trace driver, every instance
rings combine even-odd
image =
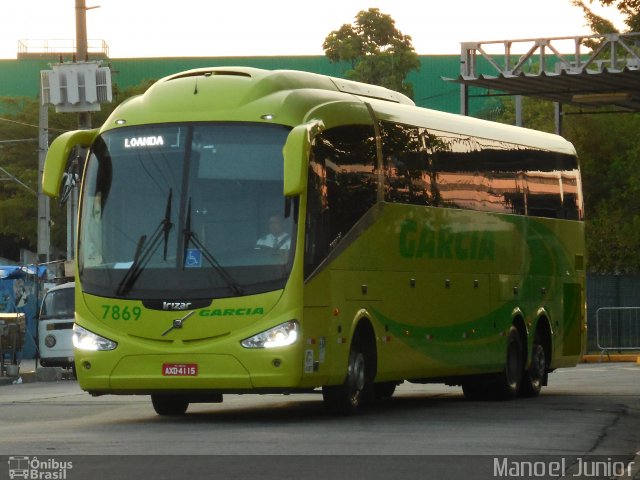
[[[256,243],[256,248],[270,248],[276,250],[289,250],[291,241],[289,234],[284,231],[284,220],[282,216],[278,214],[274,214],[269,217],[268,225],[269,233],[259,239]]]

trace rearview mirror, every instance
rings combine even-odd
[[[46,158],[42,181],[42,189],[45,194],[52,197],[57,197],[60,193],[60,188],[64,171],[71,153],[75,146],[89,147],[97,135],[99,130],[95,129],[92,130],[81,130],[66,132],[57,137],[52,143],[48,150]]]
[[[308,123],[296,126],[291,131],[288,136],[283,150],[284,162],[284,196],[289,197],[301,194],[304,189],[307,168],[311,146],[311,142],[315,134],[316,134],[324,128],[323,123],[317,119]]]

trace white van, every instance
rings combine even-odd
[[[75,306],[75,282],[69,282],[55,287],[49,290],[44,297],[38,317],[38,340],[40,356],[40,363],[43,367],[56,366],[67,368],[74,368],[74,361],[72,337]]]

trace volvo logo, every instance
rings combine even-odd
[[[177,319],[174,319],[170,328],[165,331],[161,336],[165,336],[173,330],[176,329],[180,329],[183,327],[183,323],[192,315],[196,312],[195,311],[191,311],[181,318]]]

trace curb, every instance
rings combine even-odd
[[[32,383],[37,381],[36,375],[36,371],[28,371],[26,372],[20,372],[19,376],[16,377],[0,376],[0,386],[11,385],[15,382],[22,383]]]
[[[0,387],[6,385],[31,383],[40,382],[56,382],[69,379],[69,374],[58,367],[39,367],[35,370],[29,370],[22,372],[16,377],[0,376]]]
[[[631,362],[636,363],[640,365],[640,355],[636,354],[593,354],[591,355],[584,355],[582,361],[584,363],[598,363],[621,362]]]

